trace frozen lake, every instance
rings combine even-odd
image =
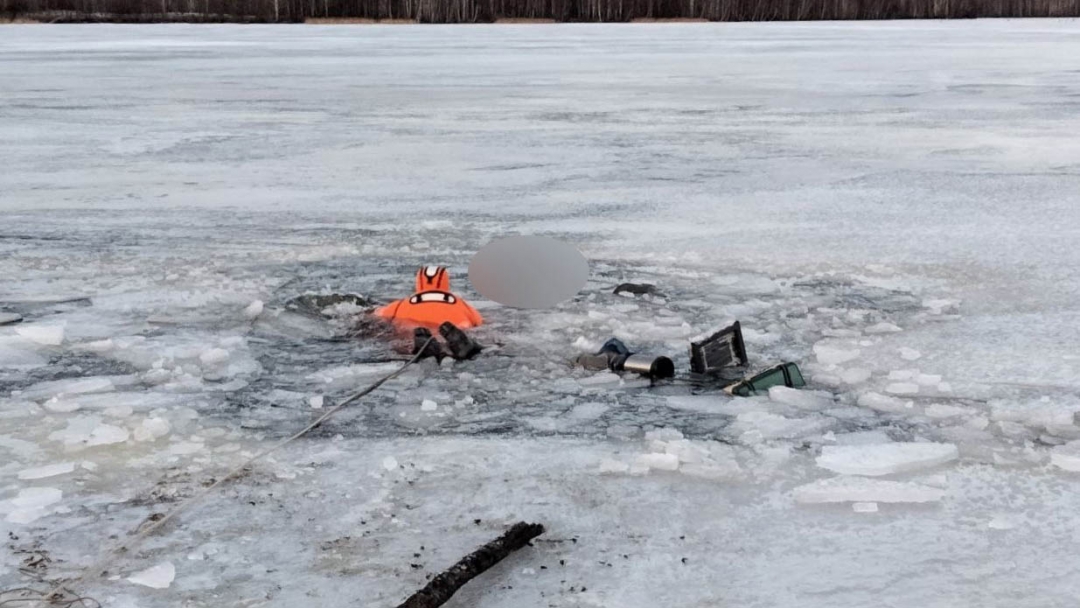
[[[287,307],[304,292],[356,292],[383,302],[406,294],[416,265],[443,262],[490,322],[477,333],[489,353],[470,363],[418,366],[216,495],[110,568],[120,580],[83,581],[77,588],[111,606],[295,606],[343,598],[363,606],[392,606],[513,519],[543,521],[548,538],[478,580],[447,606],[1071,606],[1080,589],[1075,550],[1080,387],[1080,21],[1035,20],[883,23],[428,26],[7,26],[0,33],[0,307],[26,319],[0,329],[0,533],[10,540],[0,558],[0,590],[72,576],[139,523],[317,415],[312,398],[334,401],[393,368],[396,355],[381,339],[346,337],[349,315],[326,319]],[[567,361],[613,336],[687,366],[686,342],[738,318],[755,366],[798,360],[813,390],[742,399],[574,370]],[[512,233],[543,233],[573,242],[591,260],[592,278],[581,298],[545,312],[510,311],[476,296],[464,276],[470,255],[489,240]],[[150,589],[124,579],[165,561],[176,571],[168,589]],[[609,293],[622,280],[655,283],[663,296],[626,298]],[[886,474],[866,477],[868,461]]]

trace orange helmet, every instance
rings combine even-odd
[[[480,314],[471,306],[462,299],[450,291],[449,276],[446,267],[436,266],[423,266],[416,272],[415,293],[408,298],[400,299],[376,310],[374,314],[402,328],[425,327],[433,329],[448,321],[460,328],[465,329],[481,325],[483,320]]]

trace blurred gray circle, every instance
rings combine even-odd
[[[522,308],[547,308],[573,297],[585,286],[589,275],[588,263],[579,251],[573,246],[553,238],[538,236],[512,236],[490,242],[475,254],[469,266],[469,278],[474,288],[486,298],[507,306]]]

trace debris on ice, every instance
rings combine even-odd
[[[885,443],[887,444],[843,446],[825,446],[816,461],[820,467],[842,474],[876,476],[908,472],[940,465],[957,459],[959,455],[957,445],[944,443]]]
[[[16,333],[26,339],[41,345],[50,346],[58,346],[63,342],[65,326],[63,323],[51,324],[35,323],[19,325],[15,329]]]
[[[75,468],[75,463],[71,462],[66,462],[25,469],[18,473],[18,479],[23,480],[33,480],[51,477],[68,473],[73,472]]]
[[[807,504],[850,502],[861,503],[922,503],[939,501],[945,494],[944,490],[910,482],[903,482],[855,477],[841,476],[816,481],[793,489],[793,494],[797,502]]]
[[[132,575],[127,580],[132,583],[156,589],[165,589],[169,587],[175,578],[175,566],[170,562],[164,562],[150,568],[143,570]]]

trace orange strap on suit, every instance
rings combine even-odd
[[[448,321],[463,329],[479,326],[484,322],[481,315],[470,305],[450,291],[449,276],[446,267],[436,266],[424,266],[417,271],[415,292],[412,296],[395,301],[375,311],[375,315],[403,328],[424,327],[435,329],[444,322]]]

